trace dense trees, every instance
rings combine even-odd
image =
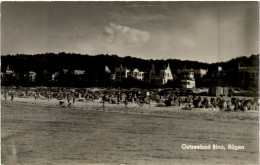
[[[16,55],[6,55],[2,56],[1,69],[4,73],[8,65],[17,75],[22,75],[29,71],[33,71],[37,73],[35,85],[54,85],[46,81],[46,77],[50,78],[51,77],[43,73],[46,72],[50,74],[56,72],[61,72],[65,69],[74,70],[76,69],[81,70],[85,70],[85,75],[81,78],[72,76],[74,75],[68,76],[61,75],[55,85],[66,86],[66,85],[91,86],[107,86],[112,84],[109,80],[109,76],[104,73],[105,67],[107,65],[113,74],[116,67],[122,65],[132,70],[132,69],[137,68],[142,71],[149,71],[153,63],[157,69],[167,66],[168,62],[174,74],[178,68],[192,68],[196,69],[200,68],[209,69],[209,71],[214,70],[220,65],[225,70],[236,70],[239,62],[242,65],[259,65],[259,55],[252,55],[249,57],[239,57],[226,62],[213,63],[213,64],[199,62],[197,61],[182,61],[177,59],[157,60],[152,60],[154,59],[147,60],[130,56],[122,57],[115,55],[102,54],[94,56],[87,55],[73,54],[62,52],[58,54],[50,53],[31,55],[20,54]],[[20,85],[26,84],[25,81],[21,81],[17,80],[18,81],[14,82]],[[145,85],[141,83],[140,86]]]

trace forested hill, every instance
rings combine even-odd
[[[51,72],[60,71],[64,68],[69,69],[75,69],[86,70],[89,72],[99,72],[104,71],[104,65],[108,66],[113,73],[114,69],[122,64],[125,68],[125,66],[130,69],[137,68],[140,70],[147,71],[151,68],[153,64],[159,69],[166,66],[169,63],[172,70],[176,71],[179,68],[192,68],[196,69],[199,68],[203,68],[211,70],[216,69],[217,66],[222,66],[223,69],[230,70],[237,69],[239,63],[242,65],[254,65],[259,66],[259,55],[252,55],[249,57],[238,57],[225,62],[213,63],[212,64],[195,61],[190,61],[186,60],[184,61],[176,59],[158,60],[147,60],[139,58],[127,56],[128,57],[120,57],[116,55],[105,55],[103,54],[94,56],[77,54],[61,53],[57,54],[51,53],[45,53],[47,54],[26,55],[22,54],[14,55],[6,55],[1,58],[2,63],[1,68],[4,72],[9,64],[9,69],[12,69],[16,72],[25,72],[30,71],[41,72],[45,70]]]

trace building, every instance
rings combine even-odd
[[[186,89],[196,88],[194,87],[196,86],[195,79],[195,70],[199,77],[202,77],[204,74],[206,70],[207,73],[207,70],[203,69],[197,69],[189,68],[191,69],[184,68],[182,69],[177,69],[177,74],[180,80],[181,84],[182,87]]]
[[[207,74],[208,70],[206,69],[200,69],[202,68],[198,69],[192,69],[194,68],[189,69],[183,68],[185,69],[179,69],[177,70],[177,74],[180,74],[186,72],[193,72],[194,74],[194,76],[196,76],[200,78],[201,78],[205,75]]]
[[[194,69],[194,74],[195,76],[198,75],[198,77],[202,78],[203,76],[207,74],[208,70],[207,69],[203,69],[199,68],[201,69]]]
[[[145,72],[140,71],[136,68],[132,71],[126,67],[124,67],[121,65],[120,67],[116,67],[115,70],[115,74],[111,74],[111,79],[115,79],[116,81],[121,82],[122,80],[127,78],[131,76],[133,78],[137,80],[142,81],[144,80],[144,76]],[[108,73],[108,72],[111,73],[108,67],[106,65],[105,70],[105,72]]]
[[[226,77],[227,76],[227,72],[223,71],[221,66],[218,66],[216,71],[212,71],[211,76],[211,78],[216,79],[222,79]]]
[[[183,73],[189,72],[193,72],[194,71],[191,67],[191,69],[184,68],[182,69],[177,69],[177,74],[179,75]]]
[[[106,81],[109,81],[109,78],[111,80],[115,80],[115,74],[112,74],[112,73],[108,66],[105,66],[104,72],[104,76],[103,76]]]
[[[3,79],[9,77],[15,76],[15,75],[14,71],[9,68],[9,66],[8,64],[6,71],[1,73],[1,76]]]
[[[108,66],[105,66],[105,73],[111,74],[111,72]]]
[[[211,88],[210,86],[210,91],[208,92],[212,95],[217,96],[223,95],[221,96],[228,96],[230,93],[230,89],[227,87],[216,86],[212,86]]]
[[[63,69],[63,74],[65,74],[69,73],[69,70],[67,69]]]
[[[227,70],[223,70],[221,66],[217,66],[216,68],[212,68],[205,76],[204,75],[198,86],[206,87],[219,86],[221,87],[226,86],[232,86],[233,83],[233,86],[235,81],[236,81],[237,74],[231,69]]]
[[[9,68],[9,66],[8,64],[5,74],[8,75],[14,75],[14,71]]]
[[[123,67],[122,64],[120,67],[116,67],[115,70],[115,80],[119,82],[120,82],[124,79],[125,79],[129,76],[130,72],[129,68],[128,70],[127,67]]]
[[[79,76],[84,75],[85,71],[83,70],[74,70],[74,75],[75,75]]]
[[[8,83],[6,84],[11,83],[13,82],[18,79],[16,78],[18,77],[16,73],[8,67],[10,66],[8,65],[6,70],[4,71],[6,72],[2,72],[1,70],[1,83],[3,84]]]
[[[58,77],[60,73],[58,72],[53,73],[51,76],[52,76],[51,80],[52,78],[52,81],[57,81],[57,77]]]
[[[152,67],[149,73],[149,83],[160,85],[166,84],[167,82],[172,81],[173,81],[173,77],[170,67],[168,62],[168,66],[166,68],[162,69],[159,70],[159,73],[157,69],[156,71],[154,65],[152,65]]]
[[[30,72],[27,72],[27,76],[28,76],[30,82],[35,82],[36,78],[36,72],[32,71],[28,71]]]
[[[135,79],[140,80],[138,81],[143,81],[144,79],[144,73],[146,72],[143,72],[139,71],[137,68],[135,69],[131,72],[131,76]]]
[[[113,80],[117,79],[115,78],[115,74],[111,74],[111,77],[109,77]]]
[[[186,89],[196,88],[194,87],[196,86],[195,83],[194,72],[192,71],[185,71],[187,72],[182,72],[181,75],[182,75],[181,80],[181,86]]]
[[[67,74],[79,76],[83,76],[85,74],[85,70],[81,70],[75,69],[76,70],[66,69],[64,67],[63,72],[63,74],[66,75]]]
[[[108,66],[104,66],[104,69],[102,73],[100,73],[100,77],[101,75],[100,79],[101,83],[106,86],[111,85],[111,80],[113,80],[113,78],[110,68]]]
[[[240,81],[239,83],[242,88],[245,89],[254,89],[258,88],[259,78],[259,67],[257,66],[241,66],[239,63],[238,68],[238,74]]]

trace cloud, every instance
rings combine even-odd
[[[110,23],[109,25],[104,27],[104,31],[103,34],[106,39],[107,42],[117,44],[127,44],[131,46],[140,45],[140,44],[144,44],[149,40],[150,34],[149,32],[140,30],[135,28],[133,28],[126,26],[118,25],[114,23]]]

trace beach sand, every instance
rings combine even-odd
[[[70,109],[95,110],[101,110],[109,112],[122,112],[135,114],[136,113],[146,114],[165,115],[183,115],[191,117],[200,117],[205,119],[212,120],[216,118],[228,119],[247,120],[254,120],[259,121],[259,110],[234,111],[232,106],[231,109],[224,109],[220,110],[219,108],[188,108],[188,104],[181,104],[181,106],[175,106],[165,107],[163,103],[158,104],[155,102],[151,102],[151,104],[145,104],[141,105],[141,106],[137,104],[129,101],[126,107],[124,103],[116,104],[111,104],[106,101],[103,108],[103,103],[101,100],[87,101],[81,99],[77,99],[74,105],[72,108],[68,108],[68,104],[66,99],[61,100],[53,99],[47,100],[49,99],[39,99],[35,100],[34,98],[18,98],[18,97],[14,99],[14,102],[18,102],[25,103],[31,105],[37,104],[57,107],[62,107],[59,104],[60,101],[63,101],[64,103],[63,107]],[[4,102],[3,97],[2,98],[2,102]]]

